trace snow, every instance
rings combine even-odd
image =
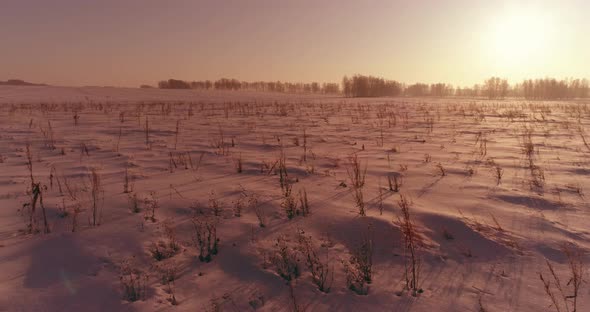
[[[322,261],[327,257],[335,275],[330,293],[318,291],[302,256],[300,260],[301,275],[292,283],[297,304],[309,311],[482,311],[534,311],[553,309],[538,274],[549,277],[546,258],[554,267],[564,285],[569,279],[567,258],[560,248],[574,242],[583,253],[582,262],[588,264],[590,208],[584,194],[590,185],[589,150],[580,133],[590,133],[590,106],[584,102],[483,101],[470,99],[402,98],[349,99],[331,96],[250,92],[105,88],[31,87],[1,87],[0,92],[0,289],[0,311],[214,311],[217,304],[221,311],[292,311],[294,307],[288,284],[268,261],[276,251],[276,238],[285,237],[289,246],[297,246],[298,233],[310,234]],[[424,292],[413,298],[404,288],[404,245],[398,222],[400,193],[411,199],[410,212],[425,246],[418,252],[422,263],[419,283]],[[348,290],[343,266],[370,227],[374,250],[372,282],[366,297]],[[26,152],[27,143],[32,150],[34,179],[48,187],[42,192],[51,232],[34,234],[26,233],[27,217],[22,205],[30,200]],[[283,150],[295,198],[305,187],[312,215],[288,219],[281,205],[283,197],[273,166]],[[218,221],[219,253],[208,263],[200,262],[191,218],[200,211]],[[357,214],[346,165],[353,152],[367,165],[366,183],[363,189],[367,217]],[[132,267],[149,275],[141,301],[126,301],[120,280],[121,267],[126,259],[135,263]],[[90,167],[99,171],[104,191],[101,224],[95,227],[88,225],[91,212]],[[172,257],[158,262],[149,252],[155,242],[167,242],[166,228],[174,228],[181,250]],[[245,204],[240,218],[234,215],[235,202],[244,194],[255,195],[267,218],[265,227],[260,227],[255,212]],[[129,195],[123,193],[126,167],[142,212],[131,213]],[[528,130],[534,147],[532,159],[544,175],[534,178],[523,148]],[[145,203],[151,192],[157,201],[156,222],[144,219]],[[400,192],[389,192],[387,177],[396,174],[404,177]],[[584,283],[578,299],[579,312],[590,306],[590,297]],[[162,274],[170,267],[176,269],[176,279],[172,286],[162,282]],[[215,198],[223,209],[219,217],[213,217],[208,206],[211,198]],[[71,231],[74,206],[81,207],[76,233]],[[303,161],[303,130],[307,137],[307,161]],[[55,150],[43,134],[53,133]],[[179,305],[169,303],[171,287]],[[379,211],[379,187],[382,193],[383,213]],[[238,173],[235,165],[241,159],[244,171]],[[59,216],[64,204],[70,215]],[[503,170],[499,184],[495,167]],[[145,132],[147,119],[149,127],[148,145]],[[216,147],[223,135],[224,148]],[[73,122],[76,109],[79,117],[77,125]]]

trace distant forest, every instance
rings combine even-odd
[[[344,76],[341,83],[323,83],[313,82],[309,83],[271,82],[248,82],[224,78],[214,81],[207,80],[190,82],[176,79],[165,80],[158,83],[158,88],[163,89],[246,90],[293,93],[332,94],[341,94],[347,97],[396,97],[400,96],[417,97],[481,97],[490,99],[521,98],[532,100],[560,100],[590,97],[590,88],[588,79],[570,79],[558,80],[553,78],[531,79],[512,85],[505,79],[493,77],[471,87],[455,87],[450,84],[443,83],[429,84],[422,83],[406,84],[396,81],[368,75],[355,75],[351,77]]]
[[[45,84],[38,84],[32,83],[17,79],[10,79],[6,81],[0,81],[0,85],[17,86],[48,86]]]

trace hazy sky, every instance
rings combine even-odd
[[[440,1],[356,0],[210,0],[0,0],[0,80],[15,78],[58,85],[100,85],[135,86],[173,77],[188,80],[214,79],[228,77],[244,80],[319,81],[340,81],[343,75],[358,73],[377,75],[405,82],[448,82],[457,85],[472,85],[493,74],[514,81],[530,77],[590,77],[590,0],[539,1],[510,1],[468,0]]]

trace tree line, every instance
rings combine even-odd
[[[174,79],[163,80],[158,83],[158,88],[163,89],[175,89],[226,90],[243,90],[262,91],[277,92],[300,93],[340,94],[340,85],[337,83],[320,83],[316,82],[306,83],[298,83],[275,81],[266,82],[262,81],[252,82],[242,81],[234,79],[223,78],[215,81],[208,80],[191,82]]]
[[[347,97],[396,97],[400,96],[417,97],[449,97],[453,96],[460,97],[484,97],[490,99],[503,99],[509,97],[523,98],[531,100],[560,100],[590,97],[590,85],[588,79],[568,79],[558,80],[553,78],[529,79],[512,85],[505,79],[494,77],[487,79],[481,84],[476,84],[471,87],[455,87],[451,84],[443,83],[426,84],[422,83],[407,84],[374,76],[357,74],[351,77],[344,76],[341,83],[297,83],[276,81],[264,82],[266,81],[249,82],[225,78],[214,81],[208,80],[192,82],[174,79],[163,80],[158,83],[158,88],[165,89],[238,90],[245,90],[292,93],[341,94]]]
[[[450,84],[442,83],[429,84],[417,83],[408,85],[392,80],[388,80],[372,76],[356,75],[351,78],[344,77],[342,83],[343,95],[349,97],[403,96],[418,97],[432,96],[437,97],[484,97],[490,99],[503,99],[507,97],[516,97],[534,100],[561,100],[590,97],[590,88],[588,79],[570,79],[558,80],[553,78],[531,79],[512,85],[505,79],[494,77],[487,79],[481,84],[476,84],[472,87],[454,87]]]
[[[19,79],[10,79],[6,81],[0,81],[0,85],[15,86],[47,86],[47,84],[40,84],[27,82]]]
[[[558,80],[553,78],[531,79],[524,80],[523,82],[510,85],[506,79],[501,79],[497,77],[493,77],[484,81],[482,85],[477,84],[470,88],[457,88],[454,95],[456,96],[475,97],[485,97],[489,99],[502,99],[507,97],[524,98],[530,100],[563,100],[579,98],[590,98],[590,82],[586,79],[568,79]]]
[[[368,97],[391,96],[398,96],[402,94],[403,88],[402,84],[394,80],[386,80],[382,78],[372,76],[356,75],[351,78],[345,76],[342,81],[343,94],[348,97]]]

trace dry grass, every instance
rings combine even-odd
[[[549,278],[540,273],[539,276],[544,286],[544,289],[552,304],[549,306],[554,308],[558,312],[574,312],[578,311],[577,306],[581,286],[583,282],[583,276],[585,268],[581,251],[576,245],[563,245],[562,250],[567,257],[568,263],[569,275],[566,284],[562,283],[553,266],[547,259],[546,262],[547,267],[550,273]]]
[[[393,174],[388,175],[388,182],[389,190],[393,192],[399,192],[403,182],[403,178],[402,175],[394,172]]]
[[[423,291],[419,287],[420,272],[421,266],[421,261],[418,253],[421,245],[421,238],[411,217],[410,211],[411,201],[405,196],[401,194],[398,204],[401,210],[401,217],[398,218],[398,224],[400,227],[404,241],[404,249],[406,253],[405,272],[406,289],[411,291],[412,296],[416,296]]]
[[[298,211],[300,212],[302,216],[307,216],[311,214],[311,210],[309,204],[307,196],[307,193],[305,188],[303,188],[299,190],[299,197],[300,207]]]
[[[435,106],[427,104],[397,103],[381,105],[378,109],[360,102],[359,103],[318,106],[306,103],[296,104],[281,104],[271,105],[244,103],[226,103],[222,108],[212,104],[201,104],[201,112],[192,112],[197,109],[196,104],[179,104],[186,105],[183,109],[174,108],[173,112],[180,111],[182,118],[186,117],[186,107],[189,111],[189,117],[202,112],[202,116],[192,119],[190,123],[182,124],[175,114],[167,119],[166,130],[157,129],[156,126],[166,122],[165,115],[157,115],[154,110],[162,110],[163,114],[170,114],[170,105],[152,104],[143,104],[139,115],[144,116],[139,124],[132,125],[133,119],[126,126],[129,136],[124,139],[131,139],[134,133],[138,133],[136,140],[142,141],[144,133],[146,147],[154,150],[145,154],[160,158],[163,164],[149,167],[152,163],[143,154],[134,159],[134,169],[127,165],[124,168],[124,181],[106,172],[121,173],[121,167],[113,170],[112,164],[106,164],[104,182],[98,172],[89,172],[89,179],[76,177],[76,173],[68,168],[63,168],[67,175],[57,171],[54,166],[64,166],[62,161],[67,161],[69,157],[60,157],[56,151],[51,151],[45,147],[34,156],[46,158],[56,165],[52,165],[49,174],[50,191],[40,184],[41,176],[34,177],[33,166],[33,156],[28,145],[26,163],[31,186],[26,188],[32,200],[27,207],[32,210],[29,221],[29,232],[38,232],[43,230],[41,222],[41,212],[44,198],[50,207],[59,207],[59,213],[61,218],[72,217],[72,231],[79,231],[77,216],[83,211],[89,215],[90,224],[97,225],[101,223],[102,207],[99,202],[104,201],[103,185],[114,182],[116,188],[122,187],[117,182],[123,182],[123,199],[129,198],[129,208],[134,214],[144,210],[146,219],[156,223],[156,210],[159,206],[155,193],[151,194],[142,203],[133,189],[132,176],[136,176],[138,185],[145,185],[149,182],[162,184],[157,171],[164,171],[160,174],[166,177],[164,185],[170,180],[182,187],[183,196],[170,184],[170,203],[166,195],[162,197],[162,211],[158,213],[159,218],[168,217],[175,213],[185,213],[185,210],[178,207],[197,198],[202,198],[203,189],[194,191],[193,181],[206,183],[213,181],[216,189],[223,195],[234,196],[232,206],[223,207],[215,193],[209,194],[209,203],[200,208],[200,215],[192,218],[193,236],[200,261],[207,262],[212,261],[219,248],[219,242],[217,229],[221,220],[224,216],[228,227],[245,229],[245,235],[252,227],[252,243],[263,242],[270,235],[279,235],[299,225],[309,228],[317,225],[319,221],[329,215],[332,208],[342,205],[341,198],[333,196],[329,187],[325,187],[322,173],[333,178],[334,187],[345,177],[347,184],[341,183],[342,188],[349,184],[356,205],[355,210],[349,217],[353,218],[356,212],[363,217],[367,213],[367,203],[374,203],[383,217],[374,216],[381,219],[388,217],[383,212],[388,196],[397,196],[389,192],[400,192],[402,185],[410,191],[415,191],[417,184],[425,177],[429,178],[434,168],[439,176],[448,176],[450,188],[471,183],[481,186],[484,176],[476,176],[468,180],[453,174],[456,168],[466,168],[467,175],[473,176],[483,163],[484,157],[489,160],[485,169],[490,171],[496,185],[506,184],[519,179],[519,173],[514,171],[515,177],[512,181],[512,168],[510,152],[514,152],[512,139],[520,143],[521,147],[516,153],[522,152],[520,167],[524,167],[526,178],[532,177],[532,186],[543,187],[545,181],[544,172],[541,166],[547,166],[555,176],[561,175],[561,167],[555,166],[554,157],[550,156],[551,149],[560,149],[550,140],[557,130],[570,130],[564,135],[575,138],[580,135],[584,141],[564,151],[559,150],[559,156],[565,161],[570,153],[583,153],[588,146],[583,130],[576,131],[579,124],[567,121],[562,123],[555,117],[542,112],[541,119],[537,119],[538,113],[526,114],[527,105],[517,108],[506,108],[508,104],[490,104],[486,106],[458,103],[449,104],[446,108],[452,115],[444,116],[445,122],[456,122],[462,115],[474,129],[457,128],[453,125],[452,133],[445,137],[446,123],[438,124],[432,112]],[[291,304],[291,309],[302,311],[301,298],[295,296],[295,287],[303,286],[315,288],[326,293],[331,289],[336,274],[336,284],[346,278],[347,287],[359,294],[365,295],[369,293],[369,286],[374,278],[376,284],[382,285],[379,275],[373,271],[373,242],[369,234],[363,236],[362,241],[347,254],[339,237],[334,245],[325,244],[320,246],[310,236],[301,234],[295,242],[282,238],[278,239],[271,258],[279,276],[287,281],[294,281],[302,273],[301,269],[309,272],[310,282],[289,282],[291,302],[285,302],[285,296],[281,296],[284,305]],[[427,207],[424,214],[413,211],[411,201],[403,194],[398,203],[401,210],[396,222],[402,232],[404,256],[404,274],[405,286],[409,294],[416,296],[422,292],[421,283],[425,278],[421,275],[422,258],[431,259],[430,250],[424,248],[422,238],[416,224],[420,221],[429,221],[426,217],[432,207]],[[540,275],[547,295],[552,304],[550,309],[567,312],[576,311],[575,305],[580,304],[578,298],[585,293],[579,289],[584,285],[582,278],[583,262],[578,260],[581,256],[570,249],[567,254],[569,273],[564,275],[554,264],[547,261],[545,271]],[[153,245],[148,244],[147,253],[158,261],[173,257],[180,247],[173,226],[161,223],[145,227],[141,229],[151,236],[150,230],[159,231],[164,227],[166,237],[155,239]],[[438,236],[438,240],[449,240],[441,244],[441,248],[452,245],[459,246],[453,251],[463,252],[464,256],[476,258],[459,260],[466,261],[485,259],[486,254],[474,254],[481,249],[461,245],[464,232],[451,224],[448,228],[441,226],[434,232],[424,231],[424,235]],[[491,213],[482,217],[490,224],[481,224],[473,217],[474,221],[466,224],[482,235],[489,234],[484,238],[498,241],[511,234],[508,230],[519,230],[512,227],[505,229],[501,225],[509,226],[504,220],[505,212],[497,218]],[[87,166],[105,153],[110,153],[97,141],[81,143],[67,138],[62,141],[58,136],[60,146],[72,141],[76,142],[74,146],[64,146],[67,151],[80,151],[82,166]],[[125,297],[131,301],[143,299],[142,291],[144,274],[135,268],[125,273]],[[556,179],[555,189],[560,192],[559,201],[566,205],[574,208],[578,206],[578,201],[583,201],[582,184],[562,186],[562,181]],[[260,168],[261,176],[253,175],[247,163],[245,172],[242,156],[255,160],[261,151],[260,136],[264,143],[263,153],[275,153],[280,150],[282,155],[270,162],[263,161]],[[517,122],[512,127],[521,127],[520,122],[528,125],[523,134],[509,138],[510,129],[498,129],[490,131],[494,125],[487,122],[495,118],[516,118]],[[173,282],[178,276],[177,272],[162,272],[162,290],[168,294],[157,299],[165,302],[165,296],[172,305],[178,303]],[[387,184],[380,180],[378,190],[371,182],[372,176],[367,177],[367,158],[373,164],[377,176],[388,169]],[[346,177],[340,175],[338,160],[339,154],[354,150],[360,150],[361,145],[369,150],[351,155],[346,164]],[[211,125],[215,125],[212,132],[214,138],[210,145],[202,144],[202,137],[192,138],[190,131],[200,131]],[[501,196],[513,191],[521,195],[518,183],[501,188],[488,187],[489,193],[487,199],[497,195]],[[260,193],[264,192],[264,201],[259,201],[259,197],[244,190],[235,198],[236,191],[230,185],[236,186],[236,181],[258,189]],[[351,133],[355,138],[344,137],[340,138],[332,133],[318,135],[329,120],[330,125]],[[285,213],[290,220],[297,216],[306,216],[311,214],[307,191],[301,185],[313,188],[317,191],[309,193],[314,205],[314,217],[310,219],[296,219],[292,221],[281,220],[281,215]],[[38,119],[34,131],[43,120],[44,141],[39,139],[40,144],[50,145],[53,128],[50,121],[45,127],[45,119]],[[436,203],[437,196],[450,190],[433,184],[434,193],[423,193],[429,197],[423,203]],[[204,156],[212,151],[211,146],[216,149],[217,154],[231,156],[226,158],[211,158],[201,173],[197,172],[201,166]],[[248,125],[248,133],[232,122],[234,117],[247,118],[259,118]],[[338,112],[351,113],[359,128],[341,123]],[[224,172],[232,169],[244,175],[224,175],[221,180],[209,180],[217,175],[221,166],[230,166]],[[281,116],[286,117],[281,124],[287,131],[279,130],[271,133],[270,123]],[[344,257],[345,274],[334,272],[333,260]],[[318,145],[317,150],[311,151],[309,147],[309,135],[313,130],[315,141],[327,143],[327,147]],[[49,210],[49,220],[44,216],[47,233],[49,229],[47,223],[52,225],[52,231],[59,231],[59,224],[53,220],[52,210]],[[178,255],[170,262],[181,263],[183,272],[188,271],[191,276],[194,268],[185,266],[185,257]],[[123,129],[119,127],[118,133],[112,133],[112,139],[116,144],[115,149],[118,154],[121,142]],[[502,160],[502,166],[510,171],[510,181],[506,180],[505,170],[492,160],[492,156]],[[365,201],[367,184],[376,196],[375,201]],[[228,128],[216,127],[221,113],[227,120]],[[240,132],[240,151],[234,151],[236,143],[233,136]],[[243,241],[235,239],[232,231],[232,241],[223,243],[229,247],[233,243],[238,247]],[[484,310],[480,297],[473,300],[474,308]],[[281,191],[280,196],[277,189],[273,192],[269,184],[275,183],[279,180]],[[121,160],[131,155],[122,155],[131,150],[131,144],[121,150]],[[8,166],[18,159],[8,150]],[[205,269],[211,265],[197,265],[204,275],[212,272]],[[373,134],[363,137],[361,127],[372,130]],[[403,142],[403,152],[398,145],[390,150],[391,142]],[[455,252],[445,253],[442,257],[463,257]],[[541,163],[539,148],[549,154]],[[401,117],[398,130],[386,129],[389,122],[389,128],[397,126],[397,116]],[[54,181],[61,197],[57,201],[51,195],[58,195],[57,190],[53,191]],[[582,161],[577,161],[574,165],[581,168],[577,172],[584,172]],[[82,201],[82,195],[92,195],[92,201]],[[545,120],[555,120],[555,125],[544,125]],[[377,135],[377,145],[383,148],[376,148],[371,140]],[[57,122],[53,122],[57,133],[62,134]],[[347,194],[346,189],[337,188],[334,193],[341,192]],[[84,123],[91,118],[93,114],[85,114]],[[382,260],[382,249],[377,249],[379,260]],[[169,160],[170,173],[166,172],[166,160]],[[373,118],[376,112],[380,116],[376,124]],[[319,174],[312,176],[305,174],[304,169],[313,175],[317,170]],[[181,197],[172,199],[173,190]],[[391,139],[389,147],[384,142],[385,138]],[[85,124],[79,124],[77,129],[81,130],[85,128]],[[120,115],[123,123],[126,114],[122,111]],[[129,215],[125,217],[132,220],[139,216]],[[402,124],[408,133],[400,133]],[[193,170],[180,173],[182,167]],[[71,115],[66,115],[71,129]],[[176,285],[186,285],[186,281],[179,281]],[[98,104],[93,104],[92,108],[99,111]],[[295,159],[300,160],[298,165],[290,162]],[[436,107],[439,123],[442,118]],[[174,127],[176,122],[176,132],[167,131]],[[508,211],[513,203],[508,202],[506,207]],[[432,262],[424,263],[431,270]],[[534,135],[533,129],[540,131],[538,136]],[[290,156],[288,169],[286,151]],[[379,274],[383,263],[378,263]],[[257,226],[270,228],[256,230]],[[346,218],[346,214],[342,213],[337,216]],[[132,111],[128,118],[136,117]],[[475,146],[472,133],[476,133]],[[317,228],[312,228],[310,232],[316,233]],[[329,296],[339,296],[336,291]],[[242,219],[230,218],[231,214]],[[41,172],[41,164],[35,169]],[[164,265],[169,261],[164,261],[157,264]],[[335,147],[335,152],[326,150]],[[181,220],[178,229],[183,229]],[[411,168],[412,179],[407,168]],[[168,141],[169,146],[160,143]],[[43,163],[49,168],[49,161]],[[448,168],[437,162],[442,161]],[[248,142],[248,137],[256,142]],[[276,307],[272,301],[271,309]],[[417,114],[413,109],[418,106]],[[274,173],[277,177],[268,177]],[[230,176],[229,180],[224,180],[226,176]],[[528,199],[521,202],[526,205]],[[438,132],[433,132],[435,125]],[[94,152],[89,156],[89,149]],[[114,211],[116,215],[122,211]],[[187,127],[186,131],[180,127]],[[223,230],[227,229],[224,223]],[[502,122],[514,122],[507,120]]]
[[[30,234],[35,234],[39,232],[37,222],[38,224],[36,213],[37,215],[37,205],[39,205],[42,211],[43,218],[44,224],[44,233],[50,233],[49,227],[47,222],[47,218],[45,208],[43,204],[43,194],[44,188],[41,184],[36,182],[33,173],[33,159],[31,151],[30,144],[26,144],[26,165],[28,170],[29,176],[30,189],[26,188],[30,195],[29,202],[23,204],[23,211],[28,211],[28,217],[27,232]]]
[[[124,299],[132,302],[140,300],[145,299],[147,287],[148,280],[149,278],[147,274],[137,268],[137,264],[131,259],[123,262],[120,267],[120,272],[119,276],[123,292],[123,297]]]
[[[347,261],[343,261],[344,269],[346,277],[346,282],[349,289],[359,295],[367,295],[369,290],[368,284],[372,283],[373,249],[372,227],[369,225],[366,233],[362,234],[361,243],[351,253],[350,259]]]
[[[89,176],[90,183],[91,209],[91,215],[89,219],[89,223],[93,226],[97,226],[101,224],[102,216],[102,210],[104,202],[104,190],[102,184],[101,178],[96,168],[91,168]]]
[[[350,183],[353,189],[353,196],[360,215],[365,217],[365,205],[363,195],[363,188],[365,184],[365,180],[367,168],[366,163],[364,167],[363,167],[359,159],[356,153],[348,158],[348,163],[346,168]]]

